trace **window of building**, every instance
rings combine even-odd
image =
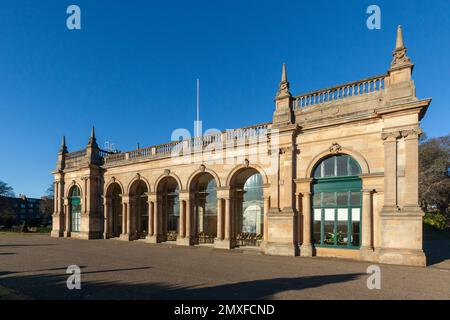
[[[358,164],[352,157],[345,155],[338,155],[329,157],[321,161],[315,168],[314,172],[313,195],[313,206],[312,210],[313,218],[313,239],[316,246],[327,246],[347,248],[359,248],[361,239],[361,194],[362,184],[359,176],[361,170]]]
[[[71,192],[70,199],[70,204],[71,226],[71,231],[74,232],[79,232],[80,230],[80,225],[81,205],[80,190],[78,187],[74,187]]]

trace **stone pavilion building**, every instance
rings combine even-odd
[[[426,266],[426,258],[422,249],[422,212],[418,204],[418,141],[421,131],[419,125],[432,99],[418,99],[412,77],[414,66],[407,54],[399,26],[392,62],[386,73],[360,80],[295,96],[291,93],[285,64],[275,99],[275,109],[270,122],[129,151],[113,153],[99,149],[93,129],[87,146],[82,150],[69,153],[63,138],[54,175],[55,205],[52,236],[88,239],[115,239],[127,241],[144,241],[155,244],[169,241],[181,246],[201,245],[230,250],[241,247],[250,247],[271,255],[340,257],[373,262],[419,266]]]

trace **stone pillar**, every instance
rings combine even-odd
[[[66,197],[64,197],[63,200],[63,209],[65,221],[65,227],[64,236],[66,237],[70,237],[71,235],[71,229],[72,225],[71,222],[70,205],[69,203],[70,199]]]
[[[129,196],[122,196],[122,234],[120,235],[120,239],[122,240],[129,241],[130,239],[130,222],[129,215],[130,217],[129,208],[129,203],[130,201]]]
[[[230,249],[233,247],[232,240],[232,206],[231,191],[229,187],[217,187],[218,211],[218,230],[217,237],[214,241],[214,247],[221,249]]]
[[[224,237],[226,241],[227,240],[230,241],[231,237],[231,231],[232,227],[231,226],[232,219],[231,214],[231,199],[229,198],[225,198],[225,233]]]
[[[217,198],[217,236],[216,240],[223,240],[223,217],[223,209],[222,207],[223,199],[219,198]]]
[[[54,187],[54,212],[52,216],[52,226],[51,237],[64,237],[65,226],[64,205],[63,201],[64,189],[64,183],[63,178],[61,173],[58,178],[55,178]]]
[[[148,228],[149,236],[153,236],[154,232],[154,203],[153,201],[149,201],[148,203],[149,209],[149,213],[148,224],[149,222]]]
[[[268,239],[268,215],[270,207],[270,196],[268,195],[264,195],[264,218],[263,222],[264,226],[263,233],[263,239],[265,243]]]
[[[419,143],[418,139],[421,132],[419,128],[416,129],[400,131],[405,141],[405,171],[404,202],[404,209],[416,211],[420,209],[418,204],[419,200],[418,190],[419,188],[419,153]]]
[[[303,221],[303,242],[301,246],[300,251],[301,256],[308,257],[312,256],[313,250],[312,251],[311,234],[311,228],[312,222],[311,215],[312,217],[311,206],[311,192],[305,191],[302,194],[302,201],[303,207],[302,205]]]
[[[146,240],[150,243],[157,243],[161,242],[162,238],[161,233],[161,198],[157,196],[155,192],[149,194],[148,198],[151,205],[149,204],[151,219],[149,215],[149,224],[152,230]]]
[[[179,232],[178,237],[181,238],[185,238],[186,234],[185,233],[186,228],[185,230],[186,225],[185,224],[186,204],[185,200],[181,200],[179,201],[180,209],[179,228]]]
[[[372,194],[372,190],[365,189],[363,190],[362,207],[362,243],[361,250],[366,250],[373,251],[372,236],[372,203],[371,198]]]
[[[109,211],[112,209],[112,199],[109,197],[103,197],[103,237],[104,239],[108,239],[113,231],[112,228],[112,222],[113,218]]]
[[[180,209],[180,223],[179,232],[176,243],[181,246],[189,246],[193,244],[192,225],[192,206],[191,195],[189,191],[182,191],[179,193]]]
[[[389,132],[381,134],[384,141],[384,188],[385,192],[384,203],[383,211],[388,212],[393,212],[398,211],[397,194],[397,139],[399,136],[399,132],[398,131],[394,132]]]

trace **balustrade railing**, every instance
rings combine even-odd
[[[233,141],[233,143],[238,139],[247,139],[256,138],[260,136],[265,135],[269,132],[271,123],[267,123],[258,125],[246,127],[233,130],[228,130],[221,133],[218,133],[192,138],[188,140],[179,141],[175,141],[155,146],[148,147],[121,153],[107,154],[104,158],[104,163],[107,164],[118,162],[130,159],[149,158],[156,158],[172,154],[173,152],[178,153],[182,151],[185,146],[194,150],[202,149],[213,144],[221,145],[221,143],[226,142]]]
[[[342,85],[320,90],[304,94],[294,97],[294,109],[296,110],[302,108],[336,101],[351,97],[359,96],[370,93],[384,90],[384,80],[387,75],[380,75],[374,77],[349,83]]]

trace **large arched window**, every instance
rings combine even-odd
[[[263,236],[263,220],[264,215],[263,204],[262,177],[260,173],[255,173],[247,179],[245,183],[243,188],[244,192],[243,197],[243,211],[242,232],[247,233],[251,233]]]
[[[71,227],[71,231],[74,232],[79,232],[80,230],[80,225],[81,205],[80,190],[76,185],[72,190],[70,194],[70,200],[69,205],[70,209]]]
[[[359,175],[361,171],[359,164],[351,157],[347,155],[335,155],[327,158],[318,163],[314,170],[313,197],[313,238],[316,246],[325,246],[355,248],[359,248],[361,239],[361,194],[362,184]]]

